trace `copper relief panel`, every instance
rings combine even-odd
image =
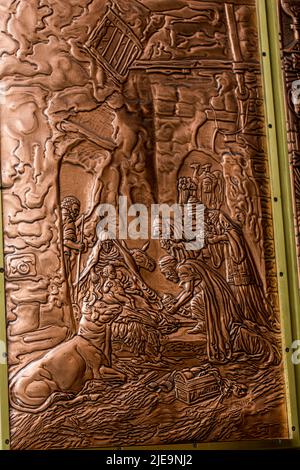
[[[282,67],[284,76],[286,95],[287,125],[287,131],[289,151],[289,160],[293,192],[294,212],[294,222],[296,241],[298,264],[299,286],[300,284],[300,144],[299,135],[300,129],[299,125],[300,111],[300,5],[298,1],[287,0],[287,1],[282,0],[279,5],[281,27]]]
[[[255,1],[135,0],[1,0],[1,161],[4,213],[7,319],[9,354],[11,439],[13,449],[36,449],[289,438],[281,344],[281,332],[261,76]],[[113,238],[101,225],[100,205],[115,206],[116,227],[127,214],[129,224],[135,220],[127,209],[134,204],[150,210],[156,204],[196,207],[204,205],[204,244],[191,250],[186,236],[178,237],[174,223],[167,238],[161,237],[163,221],[159,220],[155,236]]]

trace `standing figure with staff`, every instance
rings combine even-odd
[[[78,279],[73,279],[73,271],[76,263],[77,264],[76,271],[77,277],[79,277],[80,269],[81,254],[85,248],[83,231],[84,233],[84,216],[82,215],[80,223],[80,239],[78,240],[77,226],[80,212],[80,202],[75,196],[69,196],[64,198],[61,204],[63,232],[63,243],[64,259],[66,274],[72,304],[76,304],[78,295],[77,285]],[[74,285],[76,286],[74,290]]]

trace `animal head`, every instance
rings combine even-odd
[[[92,294],[88,294],[88,295],[84,297],[82,307],[82,313],[86,315],[92,313],[93,307],[94,306],[97,299],[97,297],[93,292]]]
[[[134,260],[139,268],[142,268],[147,270],[148,271],[152,272],[156,269],[156,264],[155,260],[148,255],[147,252],[150,242],[147,242],[141,249],[137,248],[135,249],[131,249],[130,252]]]

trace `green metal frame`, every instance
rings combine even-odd
[[[299,419],[300,413],[300,365],[296,366],[292,363],[292,353],[291,346],[294,340],[300,339],[300,295],[298,287],[296,252],[293,221],[292,192],[289,171],[289,165],[286,126],[286,115],[283,80],[281,68],[277,0],[257,0],[258,19],[264,88],[266,124],[271,185],[276,257],[278,277],[281,318],[282,322],[284,361],[289,422],[290,439],[284,440],[253,441],[222,443],[196,444],[142,447],[130,447],[130,449],[183,450],[225,450],[291,448],[300,447]],[[9,411],[7,365],[5,357],[1,356],[0,365],[0,449],[9,449]],[[4,276],[0,271],[0,338],[1,344],[5,346],[1,354],[6,353],[6,332]],[[0,270],[3,271],[3,228],[1,219],[0,224]],[[0,209],[2,215],[2,206],[0,200]],[[117,449],[129,449],[129,447],[123,447]]]
[[[299,421],[300,409],[300,367],[293,364],[291,346],[294,340],[300,338],[300,293],[298,287],[298,278],[296,252],[296,246],[294,234],[292,196],[287,139],[286,120],[286,114],[282,68],[281,64],[279,16],[278,12],[279,2],[272,0],[258,0],[257,4],[260,33],[260,41],[265,100],[265,109],[267,129],[267,136],[272,199],[276,257],[279,289],[280,305],[283,333],[283,341],[289,421],[291,437],[291,446],[300,447]]]
[[[0,216],[0,450],[8,450],[9,448],[10,437],[9,430],[9,411],[8,388],[8,378],[7,355],[6,326],[5,303],[4,271],[3,241],[3,225],[2,216]],[[0,197],[0,215],[2,215],[2,197]]]

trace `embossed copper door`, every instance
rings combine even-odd
[[[280,439],[289,439],[274,240],[269,171],[255,0],[206,1],[190,0],[0,0],[2,16],[1,49],[1,161],[3,190],[7,333],[8,338],[11,447],[17,449],[78,448],[172,443]],[[172,223],[168,239],[161,236],[161,224],[155,236],[113,238],[100,224],[102,204],[116,208],[117,227],[134,203],[150,214],[154,204],[186,206],[204,205],[204,247],[189,249],[187,236],[178,237]]]
[[[282,65],[286,89],[287,130],[288,138],[289,156],[291,171],[291,177],[293,189],[294,207],[294,220],[296,241],[298,262],[298,275],[300,284],[300,170],[299,147],[299,122],[300,110],[299,106],[300,102],[299,97],[300,83],[299,79],[300,63],[299,64],[300,52],[299,48],[300,42],[300,3],[292,0],[287,1],[283,0],[279,3],[278,8],[280,15],[281,31]]]

